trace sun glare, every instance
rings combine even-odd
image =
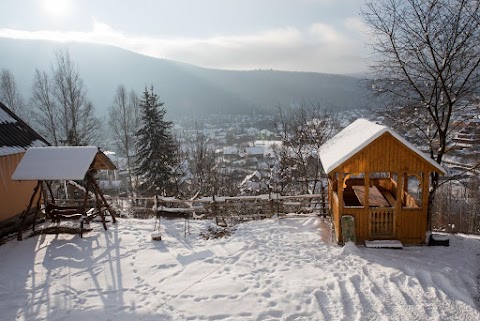
[[[58,18],[66,16],[69,13],[71,5],[70,0],[42,0],[42,5],[44,10],[49,16],[54,17],[58,17]]]

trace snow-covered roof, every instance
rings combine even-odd
[[[4,105],[0,101],[0,156],[5,156],[25,152],[30,147],[48,146],[48,144],[44,139],[24,122]]]
[[[234,147],[223,147],[223,154],[226,155],[238,155],[239,151],[238,148]]]
[[[70,146],[60,147],[57,146],[53,147],[33,147],[27,150],[12,176],[12,180],[83,180],[90,166],[97,169],[114,169],[115,167],[111,162],[106,155],[101,152],[96,146]]]
[[[280,146],[282,145],[282,141],[280,140],[255,140],[254,142],[254,146],[262,147],[266,148],[274,146]]]
[[[365,119],[357,119],[320,147],[320,159],[326,173],[330,172],[353,156],[383,134],[387,132],[389,133],[414,152],[416,153],[442,173],[446,174],[446,170],[397,133],[391,129],[383,125],[376,124]]]
[[[245,150],[246,154],[249,155],[263,155],[264,151],[265,151],[264,147],[260,146],[254,146],[250,147],[246,147]]]
[[[2,108],[1,110],[0,108],[0,124],[11,123],[16,123],[17,121],[13,116],[8,113],[7,112],[7,111]]]

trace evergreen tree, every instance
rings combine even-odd
[[[148,195],[158,194],[163,195],[167,194],[172,184],[173,168],[176,159],[175,154],[176,153],[175,142],[171,132],[172,122],[163,120],[166,112],[163,107],[164,103],[160,102],[157,95],[153,91],[153,86],[149,92],[146,87],[141,99],[140,106],[140,126],[136,134],[136,145],[137,149],[136,162],[136,174],[141,177],[141,182],[139,187],[140,191]]]

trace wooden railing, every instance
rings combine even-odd
[[[124,212],[133,213],[135,217],[147,217],[153,214],[153,207],[158,211],[173,215],[184,215],[189,213],[195,217],[242,216],[261,215],[267,217],[277,214],[296,213],[314,213],[318,215],[328,215],[325,195],[320,194],[294,195],[282,195],[273,193],[264,195],[227,197],[222,196],[210,197],[204,197],[188,200],[180,199],[169,197],[145,198],[125,198],[113,197],[109,199],[113,206]]]
[[[370,237],[393,237],[395,233],[395,219],[394,210],[390,208],[376,208],[374,209],[370,209],[370,223],[369,221],[370,229]]]

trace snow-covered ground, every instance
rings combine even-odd
[[[349,244],[343,247],[322,242],[319,217],[273,219],[240,224],[230,237],[205,241],[198,233],[205,231],[209,223],[205,221],[190,222],[190,234],[184,237],[184,220],[162,221],[163,241],[151,241],[154,220],[121,219],[106,232],[98,225],[82,239],[75,235],[49,235],[29,238],[22,242],[10,241],[0,247],[0,320],[291,320],[479,320],[477,278],[480,271],[480,239],[463,236],[451,236],[451,247],[407,247],[402,250],[370,249]]]

